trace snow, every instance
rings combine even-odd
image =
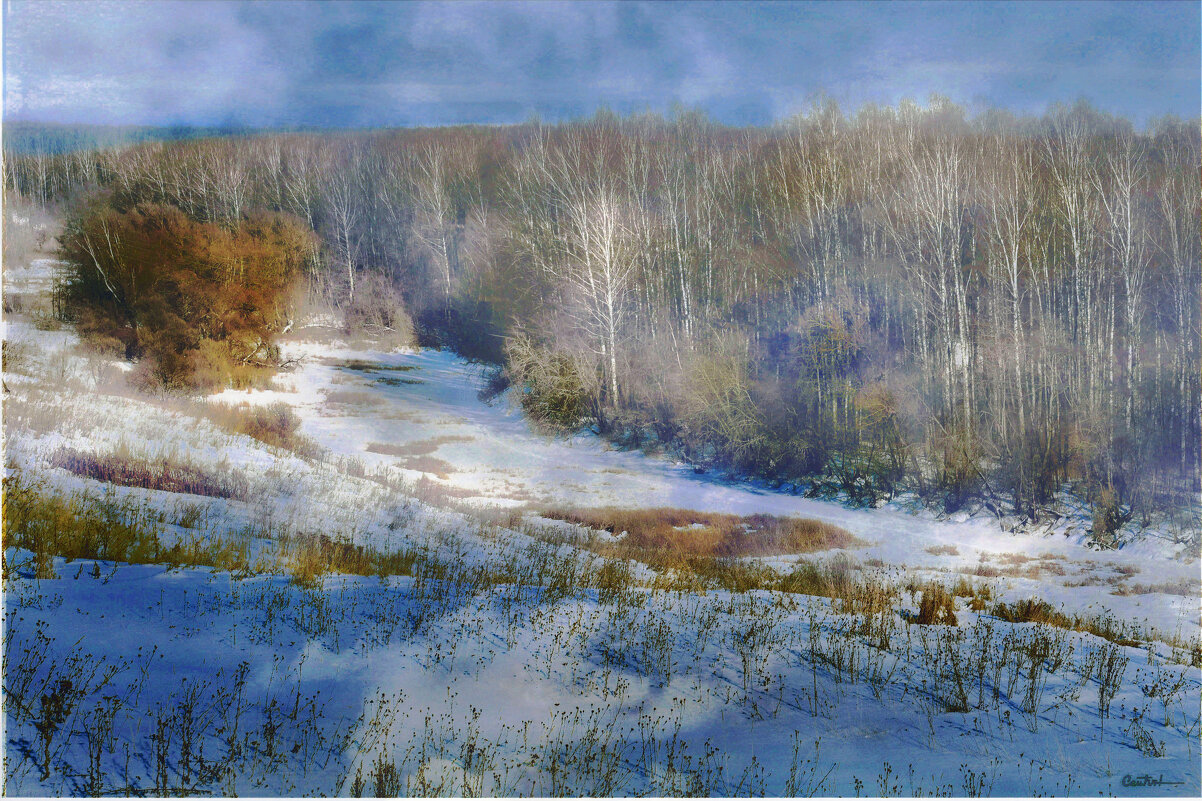
[[[589,434],[558,441],[541,436],[509,405],[477,400],[478,368],[440,351],[376,352],[294,341],[286,347],[303,361],[267,391],[222,392],[205,403],[289,403],[327,456],[312,461],[221,429],[186,404],[134,396],[113,373],[122,363],[84,356],[70,330],[42,331],[20,318],[5,321],[4,338],[28,347],[26,364],[5,376],[5,462],[63,492],[106,492],[159,511],[168,534],[254,532],[264,546],[276,532],[320,533],[386,548],[415,547],[422,553],[411,577],[328,576],[316,587],[301,587],[281,573],[240,578],[204,569],[55,560],[56,578],[34,578],[27,554],[7,549],[4,588],[5,793],[12,795],[193,792],[247,795],[351,794],[358,775],[372,795],[380,762],[396,765],[401,792],[429,795],[710,794],[918,795],[1147,794],[1129,784],[1144,775],[1166,779],[1155,794],[1198,796],[1202,673],[1163,642],[1124,648],[1083,633],[1005,622],[958,607],[959,627],[910,625],[917,599],[907,594],[870,622],[823,599],[755,592],[670,593],[634,586],[607,598],[591,587],[537,585],[568,566],[596,565],[593,555],[531,535],[576,528],[538,516],[550,506],[686,507],[698,510],[808,516],[844,526],[865,543],[849,552],[865,578],[915,576],[991,584],[1001,600],[1039,597],[1073,612],[1107,610],[1120,620],[1191,641],[1199,634],[1198,546],[1149,535],[1115,551],[1095,551],[1078,532],[1012,533],[985,516],[940,520],[901,501],[868,511],[705,475],[661,457],[614,450]],[[250,489],[246,497],[223,499],[101,484],[54,467],[50,457],[63,448],[155,459],[165,456],[240,475]],[[67,675],[69,711],[50,739],[50,770],[42,777],[46,701]],[[8,287],[42,292],[54,263],[43,261],[4,274]],[[1126,660],[1108,715],[1101,714],[1103,656]],[[956,664],[964,665],[966,712],[956,701]],[[202,508],[195,530],[180,526],[182,511]],[[351,369],[350,360],[407,369]],[[797,556],[763,560],[787,570]]]
[[[240,662],[249,665],[241,730],[248,739],[243,759],[263,766],[219,788],[225,794],[347,793],[356,768],[367,775],[380,753],[399,760],[407,753],[410,779],[441,765],[485,794],[568,794],[551,781],[542,762],[553,742],[604,734],[621,753],[624,777],[606,788],[612,795],[648,790],[647,771],[663,765],[675,740],[678,773],[687,754],[696,773],[709,741],[726,773],[722,783],[707,773],[711,794],[784,793],[796,735],[801,759],[815,759],[821,794],[853,794],[857,777],[872,791],[887,763],[907,794],[947,787],[961,796],[970,769],[988,777],[992,794],[1017,796],[1056,792],[1123,794],[1122,777],[1149,773],[1184,783],[1164,792],[1195,795],[1199,781],[1196,720],[1199,686],[1197,671],[1186,671],[1188,687],[1170,706],[1175,725],[1161,727],[1162,707],[1131,682],[1115,698],[1104,730],[1097,711],[1095,682],[1064,668],[1044,686],[1037,715],[1025,714],[1018,699],[964,713],[945,712],[919,692],[932,671],[919,639],[941,635],[910,626],[883,659],[897,670],[876,699],[866,682],[842,678],[825,662],[817,676],[818,704],[812,703],[807,651],[810,627],[839,625],[820,601],[783,611],[748,692],[743,692],[743,667],[733,644],[748,620],[728,594],[684,596],[630,611],[604,606],[588,595],[552,604],[519,606],[520,620],[511,639],[501,594],[478,595],[446,608],[422,631],[403,624],[373,628],[371,609],[385,610],[385,616],[416,605],[410,580],[340,579],[323,589],[343,607],[325,630],[305,621],[306,592],[277,577],[233,581],[223,575],[128,565],[94,579],[87,561],[34,589],[32,581],[16,581],[7,598],[10,631],[18,631],[8,665],[41,624],[54,635],[49,661],[85,653],[126,667],[110,685],[126,696],[142,670],[146,676],[140,697],[122,708],[130,720],[117,739],[151,753],[150,731],[133,726],[138,714],[179,705],[189,684],[228,688]],[[316,712],[303,707],[291,718],[298,697],[311,700],[326,727],[337,727],[349,737],[345,753],[327,747],[289,753]],[[673,631],[668,671],[640,674],[638,643],[659,619]],[[82,777],[40,783],[35,769],[10,778],[9,792],[83,792]],[[1166,755],[1152,760],[1129,745],[1132,711],[1138,709]],[[1150,658],[1143,649],[1124,649],[1130,658],[1127,675],[1184,669]],[[479,742],[491,765],[481,775],[464,777],[464,743]],[[260,736],[274,698],[282,760],[270,758]],[[196,726],[207,735],[205,754],[222,753],[221,709]],[[53,756],[61,764],[85,764],[86,737],[77,737]],[[37,732],[10,721],[9,752],[32,749]],[[134,764],[130,786],[152,789],[153,764]],[[108,774],[125,777],[120,746],[103,756]],[[1082,658],[1100,645],[1083,635],[1068,635],[1069,644]],[[695,623],[709,614],[715,622],[707,644],[701,646]],[[613,646],[627,646],[631,666],[607,664]],[[392,721],[368,724],[381,697]],[[51,603],[23,603],[14,597],[24,593]],[[999,627],[1021,638],[1033,627]],[[974,647],[969,635],[960,635],[962,652]],[[761,616],[773,602],[758,599]],[[672,784],[662,775],[658,793]],[[457,785],[443,792],[469,794]]]
[[[1100,606],[1163,632],[1199,633],[1199,543],[1146,537],[1115,551],[1096,551],[1083,532],[1055,536],[1004,531],[995,518],[962,516],[941,521],[900,501],[875,509],[859,509],[696,473],[690,466],[635,451],[618,451],[589,433],[553,440],[534,431],[525,418],[504,400],[486,404],[477,399],[481,369],[445,351],[387,353],[310,347],[293,343],[289,355],[302,358],[302,366],[279,381],[282,392],[225,392],[214,399],[223,402],[288,402],[302,415],[304,433],[331,451],[375,466],[399,468],[405,476],[468,492],[477,504],[534,509],[562,506],[673,507],[740,514],[765,513],[818,519],[844,527],[869,545],[853,552],[858,559],[937,573],[975,573],[982,564],[1012,575],[1042,565],[1038,579],[1005,574],[994,579],[1006,600],[1040,596],[1076,612]],[[367,450],[375,442],[436,457],[442,474],[405,469],[417,460]],[[1112,590],[1124,586],[1183,585],[1191,594],[1149,593],[1114,595]],[[374,372],[344,367],[349,361],[382,366]],[[417,383],[388,384],[380,379],[399,376]],[[942,546],[955,548],[955,554],[931,554]],[[1030,563],[1005,564],[1016,557],[1033,559]],[[355,403],[328,401],[349,396]]]

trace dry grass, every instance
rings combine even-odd
[[[1038,599],[1029,599],[1007,604],[999,601],[991,610],[993,615],[1005,621],[1016,623],[1039,623],[1065,629],[1089,633],[1114,643],[1126,646],[1135,646],[1139,644],[1133,631],[1129,631],[1127,626],[1108,614],[1091,616],[1069,615],[1057,609],[1048,602]]]
[[[324,575],[334,574],[369,576],[413,575],[413,567],[421,555],[417,550],[383,551],[355,544],[347,539],[335,539],[323,534],[315,535],[308,534],[281,538],[278,542],[279,552],[276,559],[282,563],[294,582],[301,586],[317,586]]]
[[[179,540],[165,542],[162,516],[150,506],[130,499],[120,500],[111,495],[95,495],[81,492],[65,494],[48,488],[44,483],[27,481],[19,470],[12,467],[3,484],[3,534],[5,546],[32,552],[34,575],[39,578],[54,577],[53,558],[103,560],[129,563],[205,567],[227,571],[238,577],[285,572],[300,586],[316,586],[324,575],[333,573],[368,576],[413,575],[413,566],[423,555],[414,549],[384,551],[321,535],[249,530],[223,535],[203,531]]]
[[[848,602],[863,595],[861,582],[852,576],[857,567],[842,554],[827,565],[803,562],[787,575],[764,565],[744,561],[738,557],[776,555],[850,547],[860,543],[848,531],[819,521],[756,515],[744,517],[679,509],[624,510],[607,508],[603,509],[549,509],[540,513],[545,517],[619,535],[617,539],[593,537],[580,544],[609,559],[638,560],[657,573],[651,587],[670,591],[699,592],[717,588],[735,592],[762,590],[840,598]],[[564,535],[534,528],[533,535],[553,540]]]
[[[374,442],[367,445],[366,450],[369,452],[398,457],[412,457],[432,454],[443,445],[460,442],[471,442],[474,438],[468,436],[454,435],[445,435],[436,437],[399,444],[382,443]]]
[[[954,556],[959,554],[958,548],[953,545],[940,545],[938,546],[930,546],[925,549],[927,553],[938,556],[941,555],[947,555]]]
[[[250,561],[250,541],[248,537],[198,535],[168,544],[163,541],[161,516],[152,508],[129,499],[119,500],[110,493],[102,496],[85,493],[65,494],[49,490],[43,483],[27,481],[19,470],[10,467],[10,475],[3,480],[3,535],[5,546],[19,548],[33,553],[34,575],[39,578],[54,577],[53,558],[95,559],[134,563],[159,563],[174,566],[189,565],[204,566],[244,574],[254,571]]]
[[[321,448],[311,440],[299,433],[300,420],[288,404],[280,402],[264,406],[254,406],[245,403],[235,406],[220,404],[207,404],[199,410],[203,415],[227,431],[249,436],[267,445],[291,451],[303,457],[312,459],[320,456]]]
[[[909,588],[912,594],[920,596],[919,609],[916,617],[912,618],[911,622],[920,625],[940,625],[957,626],[957,619],[955,613],[955,595],[939,582],[929,581],[921,584],[912,583]]]
[[[1161,594],[1174,595],[1188,598],[1192,597],[1196,598],[1199,594],[1199,586],[1198,582],[1183,579],[1175,582],[1166,582],[1155,584],[1147,584],[1135,583],[1115,588],[1111,594],[1116,595],[1125,595]]]
[[[446,461],[432,456],[423,455],[405,458],[400,466],[406,469],[429,474],[443,480],[448,479],[451,473],[455,473],[458,468]]]
[[[168,458],[148,459],[117,453],[102,455],[87,453],[61,447],[51,458],[52,464],[80,476],[112,484],[211,497],[244,499],[250,496],[246,481],[237,475],[205,469],[197,465]]]
[[[869,582],[861,577],[859,564],[843,552],[823,561],[799,560],[790,572],[782,572],[762,564],[734,558],[709,555],[691,555],[665,549],[636,548],[628,537],[617,540],[590,537],[584,541],[560,530],[542,526],[527,526],[524,531],[535,538],[554,544],[570,543],[590,550],[604,557],[609,579],[621,579],[627,589],[639,584],[655,591],[702,593],[717,589],[735,593],[762,591],[831,598],[842,613],[872,616],[892,607],[900,591],[894,583],[877,577]],[[655,572],[649,580],[637,580],[627,566],[632,560],[641,562]]]
[[[368,391],[357,390],[336,390],[328,393],[325,398],[326,403],[333,404],[341,404],[355,406],[369,406],[375,404],[379,398]]]
[[[482,494],[480,490],[449,486],[435,482],[424,476],[411,487],[412,496],[420,501],[429,505],[443,507],[457,507],[454,501],[478,497]]]
[[[1058,576],[1064,576],[1068,574],[1064,566],[1057,561],[1048,561],[1046,562],[1041,562],[1039,568],[1042,572],[1049,573]]]
[[[396,365],[392,366],[358,359],[349,359],[351,360],[335,361],[335,366],[345,369],[359,372],[372,373],[381,371],[398,372],[404,372],[419,369],[416,365]]]
[[[993,599],[993,590],[989,584],[977,585],[961,576],[952,589],[952,594],[956,597],[963,597],[968,599],[969,608],[975,612],[985,611],[988,602]]]
[[[862,543],[843,528],[817,520],[779,517],[761,514],[745,516],[669,508],[627,510],[614,508],[576,509],[553,508],[542,512],[543,516],[622,536],[621,546],[634,552],[664,551],[683,556],[728,557],[783,555],[853,547]]]
[[[974,568],[960,568],[958,572],[969,575],[986,578],[997,578],[1001,577],[1018,578],[1025,578],[1035,580],[1039,579],[1043,576],[1044,568],[1038,564],[1032,564],[1020,567],[1015,565],[1001,567],[987,564],[983,561]]]
[[[1004,577],[1037,580],[1043,579],[1046,574],[1065,576],[1066,570],[1063,564],[1064,557],[1056,554],[1045,553],[1036,557],[1018,553],[1008,552],[996,554],[981,553],[980,561],[976,567],[959,569],[959,572],[982,577],[993,578]],[[991,561],[999,561],[1000,565],[986,564]]]

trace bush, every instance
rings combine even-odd
[[[1094,507],[1091,534],[1093,541],[1103,547],[1114,547],[1117,541],[1117,533],[1120,528],[1132,519],[1133,513],[1129,507],[1125,508],[1121,503],[1117,493],[1112,487],[1106,487],[1099,492],[1093,502]]]
[[[394,284],[382,275],[370,274],[361,278],[353,301],[345,312],[345,327],[347,335],[365,334],[377,340],[383,340],[396,347],[412,345],[416,340],[413,322],[405,309],[403,297]]]
[[[496,312],[491,303],[467,298],[453,298],[449,303],[428,307],[418,313],[415,328],[417,343],[423,347],[450,348],[468,360],[502,365],[506,357],[506,340]]]
[[[168,391],[235,383],[237,373],[276,366],[279,354],[271,339],[291,318],[290,291],[312,249],[312,232],[292,217],[262,213],[249,215],[228,227],[196,222],[172,206],[142,204],[122,213],[101,199],[91,203],[70,219],[60,240],[59,256],[67,263],[67,275],[55,294],[61,299],[61,315],[74,321],[85,340],[96,342],[108,350],[122,349],[126,358],[147,358],[148,365],[140,372],[143,382]]]
[[[762,415],[752,398],[747,366],[746,341],[732,336],[716,338],[712,352],[695,351],[686,372],[686,386],[680,415],[682,444],[690,457],[701,463],[725,462],[731,465],[747,465],[763,459],[763,450],[770,445]]]
[[[976,433],[970,426],[960,423],[951,423],[940,427],[931,442],[932,457],[936,465],[935,488],[941,494],[945,511],[951,513],[959,509],[971,498],[980,493],[982,479],[981,462],[983,457],[981,443]]]
[[[187,377],[184,386],[205,392],[219,391],[224,388],[243,389],[251,388],[266,389],[270,383],[270,375],[260,367],[237,363],[229,358],[227,347],[225,343],[205,339],[199,342],[196,348],[187,354],[188,362],[180,367],[180,374]]]
[[[581,365],[567,354],[555,351],[539,344],[526,335],[517,335],[506,344],[506,352],[512,384],[517,387],[515,397],[523,409],[532,419],[546,427],[558,431],[575,431],[582,427],[589,416],[591,395],[586,380],[586,374]]]

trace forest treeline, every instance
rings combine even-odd
[[[235,231],[260,210],[288,215],[319,234],[304,262],[311,303],[378,318],[402,301],[425,342],[452,346],[469,357],[501,362],[522,406],[545,425],[567,431],[588,425],[625,444],[669,446],[697,464],[788,482],[871,505],[905,488],[950,511],[976,499],[1035,518],[1066,485],[1093,503],[1099,539],[1135,516],[1196,504],[1200,470],[1200,124],[1166,118],[1142,130],[1081,103],[1031,119],[993,110],[971,118],[950,102],[934,99],[927,106],[867,107],[849,116],[829,102],[771,128],[726,128],[694,112],[621,118],[607,113],[569,123],[224,138],[58,155],[6,156],[6,186],[42,203],[103,191],[102,205],[125,212],[142,204],[174,208],[194,222]]]

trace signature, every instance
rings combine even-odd
[[[1123,787],[1155,787],[1167,785],[1180,785],[1184,783],[1183,781],[1177,781],[1165,780],[1162,773],[1158,776],[1152,776],[1147,774],[1136,776],[1129,774],[1123,776],[1121,783]]]

